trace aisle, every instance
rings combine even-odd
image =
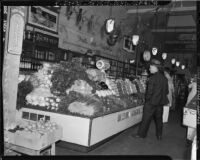
[[[155,126],[153,120],[152,122],[148,133],[148,137],[144,140],[134,139],[130,135],[137,132],[138,126],[135,126],[128,129],[102,145],[95,149],[87,153],[84,153],[71,150],[61,147],[60,147],[58,143],[56,149],[56,154],[59,155],[167,155],[171,157],[175,160],[175,159],[179,160],[188,159],[190,156],[190,149],[186,144],[186,127],[181,126],[180,123],[181,123],[179,118],[181,114],[178,114],[178,111],[172,111],[174,112],[170,112],[169,122],[164,124],[163,133],[163,138],[161,141],[157,141],[155,134]]]

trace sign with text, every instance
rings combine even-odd
[[[118,115],[118,122],[129,118],[135,116],[140,115],[138,114],[142,114],[143,110],[140,108],[134,110],[121,113]]]
[[[24,21],[23,17],[19,14],[15,13],[16,14],[12,14],[10,20],[9,36],[8,43],[8,52],[12,54],[21,54],[22,50],[23,33],[24,27]]]

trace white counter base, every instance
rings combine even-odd
[[[92,119],[79,117],[68,115],[61,114],[44,111],[26,108],[22,108],[18,114],[17,118],[18,117],[22,118],[22,112],[26,112],[33,113],[40,115],[50,116],[50,120],[55,122],[63,128],[63,136],[61,140],[67,142],[76,144],[88,147],[92,146],[118,133],[140,122],[142,118],[143,106],[138,106],[136,107],[121,111],[113,113],[100,117],[99,117]]]

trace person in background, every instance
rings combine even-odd
[[[176,99],[176,106],[178,113],[178,114],[180,121],[180,122],[182,126],[183,113],[183,109],[186,104],[187,99],[188,95],[188,85],[185,75],[180,75],[180,78],[178,88],[178,95]]]
[[[169,105],[170,109],[170,110],[174,110],[174,108],[175,108],[173,104],[174,92],[174,88],[173,79],[170,73],[170,69],[169,68],[165,68],[164,75],[165,73],[165,76],[168,80],[168,86],[169,92],[167,96],[169,101],[168,107]]]
[[[161,140],[162,138],[163,118],[162,120],[163,114],[163,106],[169,103],[167,98],[168,92],[168,81],[166,77],[164,75],[162,69],[161,63],[160,61],[156,59],[152,59],[150,64],[150,68],[149,68],[151,75],[147,83],[147,88],[145,98],[145,104],[144,104],[142,121],[141,123],[137,134],[136,135],[132,135],[133,138],[144,138],[148,135],[147,134],[152,118],[154,118],[156,123],[156,135],[158,140]]]
[[[190,84],[188,85],[189,91],[189,92],[186,104],[185,103],[185,107],[190,108],[196,110],[197,104],[197,75],[193,73],[192,72],[191,77]],[[193,141],[195,136],[196,136],[196,128],[193,128],[192,132],[191,136],[192,135],[191,139],[189,140]]]
[[[197,93],[197,75],[193,74],[191,77],[191,80],[188,86],[189,90],[190,90],[188,96],[187,101],[185,106],[189,106],[190,104],[190,107],[196,108]],[[195,107],[192,106],[193,104],[194,106]]]
[[[188,85],[185,75],[182,75],[181,74],[179,83],[178,88],[178,95],[177,100],[178,104],[177,108],[178,106],[179,110],[182,110],[186,103],[187,98],[188,94]]]

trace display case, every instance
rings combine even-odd
[[[142,117],[144,97],[142,94],[142,85],[139,85],[140,81],[132,82],[126,78],[125,80],[119,79],[111,79],[104,75],[106,73],[97,69],[85,68],[78,57],[69,62],[62,62],[57,65],[46,64],[33,75],[28,78],[30,79],[24,77],[24,80],[19,83],[18,91],[17,104],[19,111],[18,119],[27,119],[36,120],[40,117],[47,117],[49,120],[54,121],[63,128],[63,141],[80,145],[90,147],[134,125],[140,122]]]
[[[16,117],[19,117],[23,119],[23,116],[24,112],[29,113],[34,113],[38,115],[42,115],[49,116],[51,121],[53,121],[60,125],[63,129],[63,135],[61,140],[67,142],[87,147],[90,147],[116,134],[134,125],[138,124],[141,120],[142,118],[143,106],[138,106],[133,108],[132,108],[102,116],[94,118],[86,118],[69,115],[67,115],[56,113],[43,111],[34,109],[26,108],[22,108],[18,114],[20,114]]]

